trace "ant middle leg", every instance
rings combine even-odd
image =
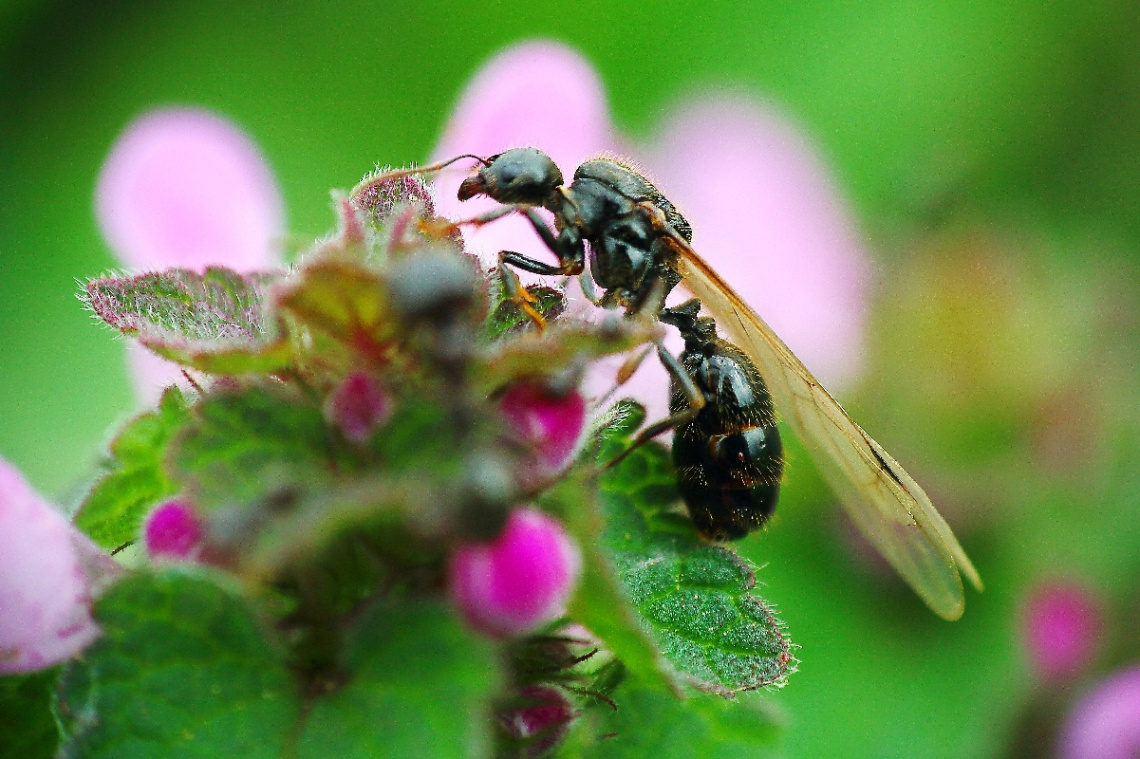
[[[604,468],[614,467],[635,450],[664,432],[684,425],[692,421],[706,404],[706,397],[681,363],[658,341],[656,345],[657,355],[671,377],[681,389],[688,402],[688,407],[644,428],[623,452],[605,464]]]

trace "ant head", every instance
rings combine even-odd
[[[562,184],[563,178],[561,172],[549,156],[536,148],[516,148],[488,158],[487,163],[477,174],[466,179],[459,188],[458,197],[461,201],[483,194],[503,204],[543,205],[552,192]]]

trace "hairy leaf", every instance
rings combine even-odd
[[[272,372],[288,366],[292,357],[292,350],[286,336],[267,309],[266,290],[280,276],[276,274],[240,274],[223,267],[210,267],[202,274],[184,269],[175,269],[132,276],[107,278],[89,282],[82,297],[99,318],[162,356],[187,366],[212,373]]]
[[[173,387],[165,392],[157,409],[143,414],[128,423],[111,444],[111,469],[98,480],[75,516],[75,524],[102,547],[111,550],[137,538],[141,521],[147,512],[162,499],[174,494],[177,488],[164,471],[163,463],[169,441],[188,419],[186,402],[179,388]]]
[[[663,654],[699,688],[724,693],[782,684],[796,665],[789,639],[767,603],[754,594],[755,578],[750,564],[727,548],[709,544],[698,538],[687,518],[674,509],[678,502],[675,474],[666,449],[652,442],[634,451],[617,466],[607,470],[600,480],[600,498],[607,525],[602,541],[631,602],[651,629]],[[611,436],[602,449],[601,460],[607,461],[628,445],[628,438]]]
[[[260,626],[243,598],[213,575],[186,567],[152,574],[133,574],[113,587],[96,605],[95,616],[104,633],[86,653],[67,667],[58,689],[56,709],[64,735],[62,756],[89,759],[242,757],[246,759],[278,759],[282,755],[300,713],[301,696],[281,650]]]
[[[535,321],[507,294],[503,294],[501,286],[494,299],[493,305],[485,321],[486,336],[493,340],[535,327]],[[533,300],[532,308],[548,321],[552,321],[562,314],[566,306],[566,299],[562,291],[549,287],[536,285],[525,288],[527,292]]]

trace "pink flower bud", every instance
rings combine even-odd
[[[495,637],[507,637],[521,634],[561,616],[581,570],[581,559],[578,549],[557,520],[534,508],[521,508],[512,512],[503,531],[496,540],[487,544],[466,544],[456,549],[451,559],[449,590],[452,600],[472,627]]]
[[[575,716],[571,704],[561,690],[548,686],[529,686],[520,690],[516,705],[497,714],[498,723],[511,741],[523,745],[518,755],[530,759],[544,756],[561,742]]]
[[[515,434],[533,450],[542,466],[551,471],[557,471],[568,461],[578,445],[585,422],[586,406],[582,395],[575,389],[562,394],[555,393],[537,383],[521,382],[511,387],[502,397],[500,406]]]
[[[203,537],[202,523],[190,504],[177,500],[171,500],[155,508],[147,518],[144,528],[144,538],[148,555],[153,558],[196,559],[201,548]]]
[[[1054,581],[1040,584],[1030,595],[1023,612],[1023,641],[1039,678],[1046,681],[1068,677],[1077,674],[1087,666],[1096,652],[1102,625],[1100,609],[1092,596],[1082,586],[1066,581]]]
[[[1101,683],[1078,703],[1071,713],[1061,735],[1059,757],[1063,759],[1133,759],[1140,755],[1140,664],[1117,673]]]
[[[100,631],[90,616],[90,605],[95,583],[119,573],[118,565],[83,535],[34,491],[14,467],[0,459],[0,673],[17,673],[45,668],[80,653]]]
[[[349,374],[327,399],[325,407],[326,417],[339,428],[346,438],[355,443],[362,443],[368,440],[376,428],[387,419],[391,411],[391,402],[383,387],[371,376],[362,372],[354,372]]]

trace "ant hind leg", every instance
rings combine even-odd
[[[656,348],[658,356],[665,368],[682,389],[688,401],[688,407],[644,428],[623,452],[605,464],[604,469],[615,466],[636,449],[668,430],[682,426],[692,421],[706,404],[706,398],[682,364],[658,342]]]

